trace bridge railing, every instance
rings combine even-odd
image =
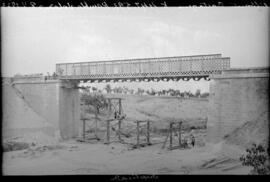
[[[13,82],[22,81],[41,81],[52,80],[56,80],[58,79],[57,75],[51,76],[38,75],[34,75],[26,76],[28,75],[24,75],[20,76],[15,76],[11,78],[12,83]]]
[[[78,76],[93,77],[125,76],[152,75],[181,74],[181,75],[198,74],[206,74],[213,73],[230,68],[230,58],[225,58],[221,57],[221,54],[215,54],[211,55],[194,56],[176,57],[153,58],[145,59],[132,59],[124,60],[102,61],[91,62],[69,63],[56,64],[56,72],[58,76],[63,77],[74,77]]]

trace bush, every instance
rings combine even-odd
[[[263,146],[259,144],[260,145],[253,144],[251,149],[246,149],[247,154],[240,157],[240,160],[244,166],[249,166],[253,167],[253,170],[251,172],[251,174],[260,174],[258,175],[270,174],[270,170],[269,157],[266,150]]]
[[[3,151],[6,152],[19,150],[23,150],[29,148],[29,144],[23,142],[19,142],[11,141],[9,142],[4,142],[3,145]]]
[[[81,97],[81,101],[86,105],[90,105],[94,107],[95,108],[96,108],[98,115],[100,112],[100,110],[106,108],[108,105],[106,98],[101,94],[93,94],[93,95],[91,94],[83,93]]]

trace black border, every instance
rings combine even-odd
[[[212,6],[269,6],[269,0],[196,0],[198,1],[192,0],[132,0],[75,0],[2,0],[1,7],[162,7],[185,6],[205,7]]]
[[[1,0],[1,7],[163,7],[188,6],[201,7],[224,6],[269,6],[269,0],[261,0],[257,1],[251,0],[216,0],[218,1],[210,0],[202,0],[198,1],[190,0],[151,0],[136,0],[134,1],[128,0],[78,0]],[[88,175],[91,177],[87,180],[93,181],[96,179],[104,181],[166,181],[170,181],[175,179],[179,181],[183,180],[184,181],[186,177],[197,177],[201,181],[204,177],[213,176],[216,174],[208,175],[149,175]],[[262,176],[240,175],[215,175],[219,178],[228,179],[231,177],[234,179],[238,180],[243,177],[247,177],[251,180],[258,177],[264,177]],[[73,175],[65,175],[68,179],[72,180]],[[64,177],[61,175],[53,175],[54,179],[60,180],[54,177]],[[78,180],[77,177],[87,177],[87,175],[80,175],[76,176],[76,180]],[[0,100],[2,105],[2,86],[0,92],[1,96]],[[1,159],[1,170],[3,164],[3,154]],[[3,152],[1,144],[1,153]],[[1,176],[3,175],[2,170],[1,171]],[[1,111],[1,118],[2,116],[2,108]],[[49,176],[44,177],[51,177],[51,175],[47,175]],[[1,41],[1,35],[0,37],[0,43]],[[2,127],[2,121],[0,125]],[[2,135],[2,129],[0,132]],[[0,63],[0,69],[1,67],[1,62]],[[1,55],[1,48],[0,53],[1,57]],[[1,24],[1,18],[0,21]],[[0,71],[1,74],[1,68]],[[269,153],[269,147],[268,150]]]

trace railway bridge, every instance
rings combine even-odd
[[[216,142],[220,140],[227,134],[244,123],[246,121],[252,119],[256,119],[268,106],[269,67],[257,68],[230,68],[230,57],[224,57],[220,54],[204,55],[151,58],[102,61],[80,62],[56,64],[56,77],[32,76],[14,77],[10,79],[10,83],[19,95],[23,97],[28,104],[32,107],[34,111],[44,118],[55,127],[55,132],[59,132],[61,139],[69,139],[78,136],[78,126],[80,118],[80,101],[78,87],[79,82],[112,82],[125,81],[129,82],[138,81],[174,81],[183,80],[187,81],[191,79],[198,80],[203,79],[210,80],[210,90],[208,120],[207,127],[208,131],[207,135],[210,141]]]
[[[222,57],[221,54],[211,54],[209,55],[183,56],[173,57],[148,58],[140,59],[113,60],[109,61],[75,62],[77,63],[66,63],[56,64],[56,73],[59,77],[60,80],[79,80],[84,82],[88,82],[115,81],[158,81],[162,80],[165,81],[172,80],[177,81],[181,79],[186,80],[186,81],[190,79],[199,80],[202,78],[209,80],[209,75],[214,74],[221,74],[222,70],[230,69],[230,57]]]

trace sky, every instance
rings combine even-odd
[[[6,7],[1,9],[1,18],[2,76],[12,76],[18,73],[22,74],[41,73],[54,73],[56,63],[77,62],[85,62],[105,60],[175,56],[179,56],[220,53],[224,57],[231,57],[231,67],[252,67],[269,66],[269,7],[159,7],[137,8],[133,7],[117,8],[67,8],[48,8]],[[205,81],[192,81],[186,82],[181,81],[169,83],[138,83],[139,86],[156,88],[167,87],[193,90],[198,88],[207,91],[209,82]]]

